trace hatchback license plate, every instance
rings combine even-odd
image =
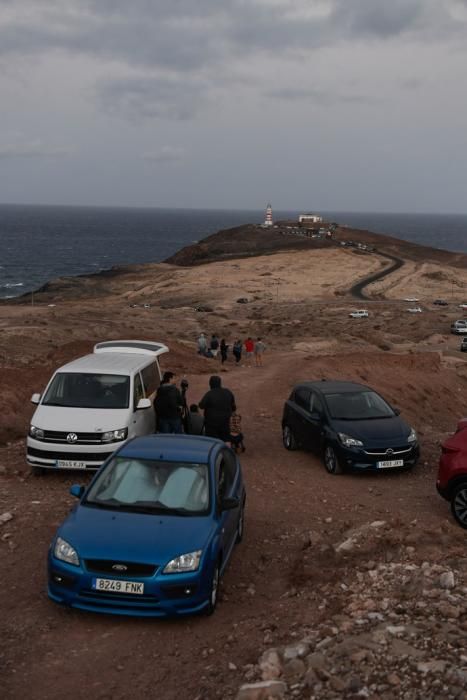
[[[381,461],[377,463],[377,467],[380,468],[390,468],[403,466],[404,462],[400,459],[398,460],[393,460]]]
[[[92,589],[99,591],[132,594],[140,595],[144,594],[144,584],[142,583],[122,580],[94,578],[92,581]]]
[[[57,460],[56,463],[56,467],[62,468],[75,469],[86,469],[86,463],[81,461],[67,460]]]

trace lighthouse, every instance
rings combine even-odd
[[[264,226],[268,226],[268,227],[273,225],[272,208],[271,204],[268,204],[266,210],[266,217],[264,222]]]

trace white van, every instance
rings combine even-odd
[[[153,402],[161,377],[158,357],[169,349],[161,343],[133,340],[103,342],[95,345],[92,353],[71,362],[58,369],[52,377],[43,394],[34,394],[30,400],[38,406],[32,418],[27,443],[27,461],[35,473],[42,473],[44,469],[97,469],[126,439],[155,432],[155,418]]]

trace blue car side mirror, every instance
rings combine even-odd
[[[77,498],[81,498],[84,492],[85,488],[83,485],[75,484],[70,487],[69,493],[73,496]]]
[[[221,511],[232,510],[238,508],[240,504],[239,499],[235,497],[227,497],[223,499],[222,500],[220,505]]]

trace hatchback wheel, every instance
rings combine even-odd
[[[341,474],[343,470],[336,453],[331,444],[326,444],[324,452],[324,461],[325,467],[328,472],[333,475]]]
[[[286,449],[291,451],[298,449],[298,444],[296,439],[291,429],[288,425],[283,425],[283,444]]]
[[[451,509],[454,517],[460,526],[467,529],[467,481],[465,481],[456,486],[451,501]]]
[[[236,542],[239,543],[242,541],[244,533],[244,524],[245,506],[243,502],[240,513],[239,518],[237,529],[237,533]]]
[[[215,567],[211,581],[211,588],[209,598],[209,603],[205,611],[205,615],[212,615],[216,608],[218,599],[218,595],[220,575],[220,567],[219,562]]]

